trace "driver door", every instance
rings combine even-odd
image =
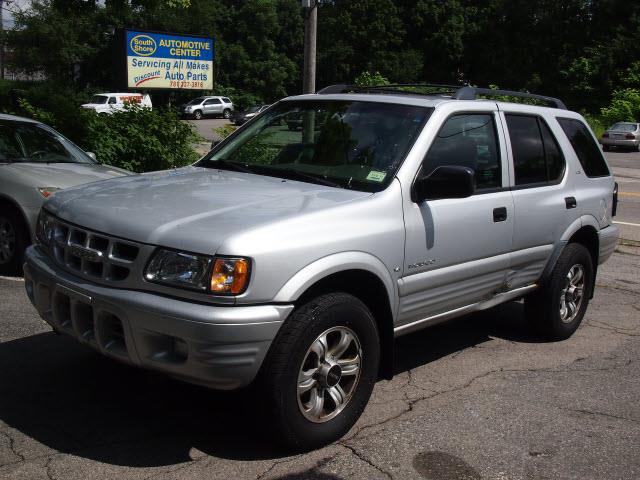
[[[498,111],[475,111],[467,113],[455,113],[447,118],[432,143],[423,161],[420,175],[428,175],[438,166],[454,165],[471,168],[475,173],[475,194],[466,198],[448,198],[418,202],[405,200],[405,214],[406,236],[403,276],[399,281],[400,300],[397,326],[423,320],[428,322],[431,317],[487,299],[505,288],[513,233],[514,213],[513,199],[508,186],[508,171],[506,150]]]

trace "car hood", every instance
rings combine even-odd
[[[68,163],[34,163],[36,162],[22,163],[17,162],[9,164],[4,167],[9,170],[15,175],[23,179],[22,182],[35,187],[54,187],[62,189],[82,184],[132,174],[124,170],[106,165],[92,164]]]
[[[333,207],[371,194],[266,176],[197,167],[186,167],[179,169],[116,179],[58,192],[45,205],[48,210],[63,219],[84,227],[130,240],[199,253],[213,254],[227,237],[275,221]]]

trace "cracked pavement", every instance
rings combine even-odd
[[[570,340],[554,343],[542,342],[530,333],[523,320],[522,303],[515,302],[399,338],[395,379],[378,382],[366,412],[348,435],[333,445],[305,454],[293,455],[280,451],[264,426],[267,419],[257,418],[252,403],[260,400],[256,392],[218,393],[119,364],[90,351],[68,338],[53,334],[30,307],[20,281],[0,279],[0,479],[265,479],[289,480],[386,479],[640,479],[640,247],[620,246],[610,261],[600,268],[596,293],[582,326]]]

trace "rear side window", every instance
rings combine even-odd
[[[474,114],[460,114],[452,116],[445,122],[427,153],[423,165],[423,174],[427,175],[440,166],[458,165],[471,168],[475,173],[476,189],[480,191],[501,188],[501,163],[493,114]]]
[[[585,173],[589,177],[593,177],[608,176],[610,173],[599,147],[596,143],[587,126],[581,120],[562,118],[558,118],[559,123],[570,142],[576,154]]]
[[[536,116],[516,115],[506,115],[506,119],[512,147],[514,164],[515,182],[517,186],[529,185],[552,184],[557,183],[562,177],[565,167],[565,161],[561,151],[547,124],[540,118]]]
[[[231,103],[230,99],[225,97],[224,97],[221,99],[225,102],[223,103]]]

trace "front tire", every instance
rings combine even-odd
[[[284,323],[272,345],[261,374],[261,389],[266,395],[265,414],[271,417],[273,426],[286,446],[298,451],[317,448],[341,438],[356,422],[366,406],[377,379],[380,354],[380,344],[376,323],[369,309],[358,298],[345,293],[333,293],[320,296],[299,307]]]
[[[563,250],[547,282],[536,292],[528,296],[525,300],[525,314],[528,320],[546,339],[555,341],[569,338],[578,328],[586,312],[593,287],[593,280],[594,270],[592,257],[586,247],[577,243],[570,243]]]
[[[194,119],[196,120],[200,120],[202,117],[203,116],[202,111],[198,110],[196,110],[193,114]]]
[[[7,211],[0,214],[0,275],[21,275],[25,249],[29,244],[29,235],[25,225],[20,216],[14,209],[5,206]]]
[[[603,145],[603,151],[608,152],[611,150],[610,146],[608,145]]]

